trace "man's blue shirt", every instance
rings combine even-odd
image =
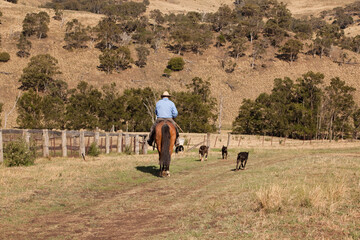
[[[155,112],[157,116],[157,118],[173,118],[177,117],[178,113],[178,112],[175,105],[172,101],[165,97],[157,102]]]

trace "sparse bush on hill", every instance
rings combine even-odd
[[[30,52],[32,45],[31,43],[24,34],[21,34],[17,44],[17,47],[19,51],[16,54],[17,56],[22,58],[24,57],[28,57],[30,56]]]
[[[14,3],[14,4],[18,3],[18,0],[5,0],[8,2]]]
[[[88,28],[85,28],[77,19],[73,19],[72,21],[67,22],[66,26],[66,30],[65,37],[64,39],[67,44],[64,48],[68,50],[76,49],[81,48],[86,48],[86,42],[90,40],[90,38],[88,35]]]
[[[9,53],[5,52],[0,52],[0,62],[8,62],[10,60],[10,56]]]
[[[242,56],[247,48],[246,43],[247,43],[247,39],[245,38],[236,38],[231,41],[231,46],[230,44],[231,53],[230,51],[231,56],[237,59]]]
[[[96,46],[102,50],[107,49],[111,49],[118,45],[121,41],[121,37],[120,36],[122,32],[119,26],[117,25],[115,20],[111,18],[103,18],[94,29],[94,31],[97,35],[97,41],[99,41],[98,45]]]
[[[60,6],[56,5],[54,9],[55,13],[55,16],[53,18],[58,21],[64,20],[63,19],[63,10],[58,7]]]
[[[345,29],[347,26],[351,25],[354,21],[352,17],[350,15],[346,14],[344,9],[340,7],[335,9],[336,13],[335,14],[335,19],[333,23],[339,25],[341,29]]]
[[[48,33],[49,29],[48,25],[50,21],[50,17],[49,16],[46,12],[42,11],[43,12],[35,13],[28,13],[25,17],[23,21],[23,33],[24,35],[29,37],[33,35],[37,36],[39,39],[48,37],[47,36],[47,31]]]
[[[141,68],[145,66],[147,61],[147,58],[150,53],[150,51],[144,46],[139,46],[141,47],[137,47],[136,49],[138,60],[136,61],[136,65],[140,67]]]
[[[130,67],[130,63],[132,63],[133,62],[129,48],[125,47],[120,47],[115,50],[111,49],[110,50],[106,49],[99,57],[100,63],[99,69],[100,69],[107,72],[108,74],[115,70],[117,71],[124,70]]]
[[[282,55],[281,57],[292,62],[295,60],[296,60],[297,56],[303,48],[303,44],[301,41],[294,39],[289,39],[279,50],[280,53],[282,53]]]
[[[182,57],[175,57],[171,58],[168,62],[167,68],[173,71],[179,71],[183,70],[185,63],[185,62]]]
[[[36,155],[35,148],[34,146],[30,146],[23,140],[19,140],[17,141],[13,141],[5,145],[4,152],[4,164],[6,167],[21,166],[26,166],[33,165],[35,160]]]

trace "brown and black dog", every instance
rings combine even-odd
[[[207,162],[208,152],[209,147],[204,145],[203,145],[201,146],[200,146],[199,150],[200,160],[203,161],[204,159],[204,157]]]
[[[244,170],[248,159],[249,152],[240,152],[239,154],[238,152],[237,160],[236,171],[240,170],[240,169]],[[240,166],[239,164],[240,162]]]

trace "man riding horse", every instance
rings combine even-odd
[[[177,126],[176,128],[177,125],[173,119],[177,117],[178,113],[178,112],[174,103],[169,99],[172,96],[166,91],[160,96],[163,98],[156,103],[155,113],[157,117],[157,118],[155,122],[152,127],[151,127],[148,141],[147,141],[150,146],[152,146],[156,136],[155,135],[155,128],[158,123],[166,120],[172,123],[174,126],[176,130],[176,139],[175,146],[179,146],[179,138],[178,140],[179,134]]]

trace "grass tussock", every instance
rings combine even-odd
[[[332,182],[327,184],[317,185],[310,187],[303,186],[300,196],[298,196],[299,200],[299,206],[302,207],[313,208],[322,212],[326,212],[331,213],[335,212],[339,207],[345,204],[348,200],[348,187],[343,179],[336,179]]]
[[[278,185],[275,184],[268,187],[263,187],[258,191],[256,193],[257,198],[258,202],[258,209],[265,211],[267,213],[273,212],[277,212],[281,211],[282,208],[284,203],[285,197],[285,190]]]

